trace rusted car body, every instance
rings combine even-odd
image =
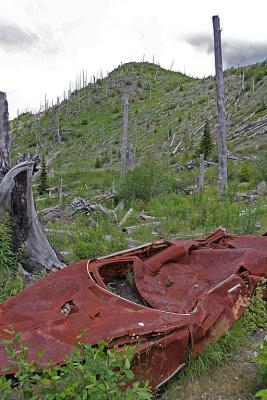
[[[140,247],[93,260],[83,260],[69,266],[42,279],[0,305],[0,339],[9,338],[6,327],[21,332],[21,341],[29,346],[29,355],[31,359],[37,358],[39,349],[45,350],[43,365],[49,359],[56,363],[63,364],[65,355],[70,354],[73,345],[81,331],[85,330],[84,341],[93,345],[104,339],[110,339],[110,346],[133,345],[135,353],[132,365],[136,378],[148,379],[153,389],[164,383],[184,365],[187,351],[190,349],[194,355],[199,354],[210,340],[223,334],[243,312],[249,299],[262,277],[267,278],[267,236],[236,236],[227,234],[221,229],[202,240],[179,240],[153,242]],[[0,346],[0,368],[7,367],[8,361],[4,346]],[[2,375],[8,372],[1,370]]]

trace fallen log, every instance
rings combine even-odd
[[[158,217],[151,216],[145,213],[145,211],[143,211],[139,214],[139,218],[144,221],[153,221],[158,220]]]
[[[119,226],[125,225],[124,224],[133,212],[133,208],[130,208],[119,223]]]
[[[71,237],[75,235],[74,234],[72,231],[66,230],[56,229],[44,228],[44,231],[49,234],[55,234],[61,236],[62,234],[62,236],[66,235]]]
[[[136,230],[144,228],[154,227],[152,228],[160,226],[161,222],[159,221],[154,221],[152,222],[147,223],[131,226],[125,227],[124,226],[122,230],[125,232],[127,232],[129,234]]]
[[[81,212],[85,213],[88,215],[94,212],[95,211],[99,211],[109,216],[112,220],[117,221],[117,217],[116,213],[112,210],[107,208],[101,204],[98,204],[89,200],[84,199],[79,197],[75,197],[71,203],[70,206],[73,210],[72,214],[73,214],[80,211]]]
[[[64,206],[60,205],[56,205],[56,206],[49,207],[45,209],[43,209],[40,213],[46,222],[47,221],[51,219],[61,218],[63,216],[64,212]]]

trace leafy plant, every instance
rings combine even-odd
[[[134,274],[132,269],[129,269],[126,275],[126,280],[129,284],[131,286],[135,285],[134,284]]]
[[[95,167],[96,169],[101,168],[102,164],[102,163],[99,157],[97,157],[95,163]]]
[[[170,179],[166,172],[166,167],[162,163],[150,160],[148,160],[139,166],[138,166],[132,171],[128,172],[124,181],[122,184],[120,193],[123,198],[128,201],[136,199],[141,199],[147,201],[152,197],[171,189]]]
[[[241,183],[242,182],[249,182],[252,174],[254,173],[252,172],[247,164],[243,163],[238,170],[238,177]]]
[[[20,249],[16,252],[13,251],[12,238],[11,231],[8,225],[8,220],[6,216],[1,224],[0,222],[0,304],[10,296],[14,295],[20,291],[23,287],[23,279],[21,275],[15,270],[21,258],[23,253],[23,249]]]
[[[15,255],[12,248],[12,237],[7,218],[5,218],[4,222],[0,224],[0,272],[1,276],[5,276],[9,274],[10,271],[14,264],[15,259]]]
[[[255,361],[259,366],[260,368],[261,378],[263,382],[267,382],[267,340],[264,340],[260,351],[258,355],[256,356]],[[266,388],[259,391],[255,394],[255,397],[260,398],[263,400],[267,400],[267,388]]]
[[[17,371],[15,374],[15,383],[12,387],[11,381],[4,376],[0,377],[0,382],[1,400],[17,400],[21,399],[34,400],[42,399],[49,400],[122,400],[134,400],[137,398],[141,400],[151,400],[152,396],[147,383],[142,385],[138,382],[132,382],[134,376],[130,368],[130,364],[133,356],[132,348],[124,347],[123,351],[117,348],[107,349],[107,342],[102,342],[93,347],[90,345],[79,342],[75,344],[70,356],[66,358],[63,366],[52,366],[48,364],[46,368],[39,367],[45,352],[40,351],[38,361],[30,361],[28,357],[28,348],[24,345],[18,345],[20,337],[20,333],[8,332],[12,334],[12,339],[5,341],[5,347],[10,363]],[[83,333],[77,338],[81,340]]]
[[[72,245],[75,259],[83,259],[94,258],[98,256],[104,255],[112,252],[121,250],[126,247],[127,247],[127,243],[123,234],[123,232],[118,232],[115,225],[105,220],[101,220],[99,217],[99,224],[97,229],[88,228],[84,231],[77,226],[77,231]]]

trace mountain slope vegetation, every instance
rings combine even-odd
[[[24,113],[11,122],[13,139],[12,154],[14,163],[19,153],[30,152],[45,155],[48,169],[50,187],[57,187],[60,180],[63,185],[63,198],[61,206],[65,209],[60,218],[46,221],[52,240],[59,250],[71,253],[70,259],[95,256],[125,247],[129,243],[140,242],[164,236],[205,234],[219,225],[224,225],[227,229],[241,233],[266,231],[265,195],[256,202],[249,200],[246,205],[238,193],[255,189],[260,182],[266,181],[267,125],[267,106],[266,102],[267,62],[242,68],[230,69],[225,72],[225,91],[229,157],[228,174],[228,193],[224,202],[217,198],[216,102],[214,77],[196,79],[177,72],[166,70],[157,65],[145,63],[130,63],[119,66],[106,77],[98,80],[68,94],[68,98],[38,114]],[[83,214],[71,214],[68,206],[75,197],[90,199],[111,191],[113,186],[117,195],[103,203],[114,210],[120,200],[124,198],[124,210],[121,206],[116,212],[119,221],[130,207],[133,211],[126,225],[142,225],[129,235],[107,216],[97,215],[94,220]],[[134,150],[135,171],[130,171],[122,183],[119,175],[123,110],[122,97],[126,92],[129,98],[129,142]],[[198,193],[194,191],[198,175],[198,149],[207,121],[213,143],[206,170],[204,193]],[[49,197],[48,193],[42,197],[36,197],[38,210],[57,205],[61,201],[57,195]],[[140,224],[139,214],[143,210],[160,219],[160,227],[153,229],[145,224]],[[53,229],[65,230],[67,223],[74,236],[52,234]]]

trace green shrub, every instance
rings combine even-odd
[[[238,178],[240,182],[249,182],[251,177],[251,171],[248,165],[244,163],[242,163],[238,170]]]
[[[24,283],[22,274],[18,273],[13,273],[12,275],[4,277],[4,280],[2,276],[0,277],[1,281],[0,286],[0,304],[10,297],[15,295],[18,293],[23,289]]]
[[[267,340],[265,339],[262,344],[262,347],[259,353],[255,359],[255,361],[259,366],[260,368],[261,378],[263,382],[267,382]],[[255,394],[255,397],[260,398],[263,400],[267,400],[267,388],[266,388],[259,391]]]
[[[101,157],[97,157],[95,163],[95,167],[96,169],[100,168],[105,164],[109,163],[110,162],[110,158],[107,151],[105,151],[105,154]]]
[[[11,231],[8,225],[6,217],[0,225],[0,304],[10,296],[14,295],[20,291],[23,287],[23,279],[21,275],[16,272],[16,268],[19,261],[22,255],[22,250],[20,250],[16,253],[13,251]]]
[[[256,107],[255,113],[260,113],[266,110],[267,107],[264,101],[263,100],[257,104],[257,109]]]
[[[48,400],[133,400],[137,399],[144,400],[151,400],[152,396],[147,383],[142,385],[138,382],[132,383],[133,374],[130,368],[130,363],[133,356],[132,349],[125,347],[123,352],[117,348],[107,349],[107,343],[103,342],[98,345],[93,347],[83,343],[76,343],[70,356],[66,358],[64,366],[51,366],[48,364],[47,368],[41,368],[39,365],[44,353],[39,351],[39,361],[29,361],[28,354],[28,350],[26,346],[18,346],[19,334],[14,334],[12,340],[6,341],[6,351],[12,365],[16,366],[17,372],[15,375],[16,382],[13,388],[10,380],[4,376],[0,376],[0,382],[1,400],[18,400],[22,399],[33,400],[43,399]]]
[[[99,157],[97,157],[95,163],[95,167],[96,169],[101,168],[102,164],[102,163]]]
[[[123,232],[119,231],[115,225],[106,221],[99,220],[97,229],[90,228],[86,228],[86,230],[81,230],[79,226],[72,246],[73,250],[74,259],[91,259],[100,256],[115,252],[127,248],[127,243],[124,236]]]
[[[0,272],[1,276],[5,276],[9,274],[11,269],[14,265],[15,260],[15,256],[12,247],[12,237],[11,232],[9,226],[8,228],[7,220],[5,220],[4,223],[0,223]]]
[[[122,182],[120,193],[123,198],[128,201],[136,199],[141,199],[147,201],[153,197],[170,190],[171,188],[170,174],[168,174],[167,166],[159,162],[149,160],[138,166],[132,171],[128,172],[123,183]]]

